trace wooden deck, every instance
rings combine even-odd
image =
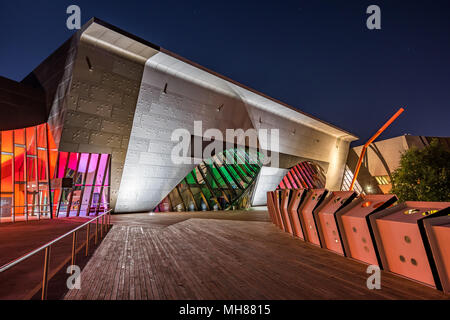
[[[1,266],[14,260],[60,236],[74,229],[89,220],[88,218],[75,217],[73,218],[62,218],[50,220],[35,220],[26,222],[6,223],[0,224],[0,264]],[[39,298],[41,289],[43,270],[44,256],[43,251],[0,274],[0,300],[9,299],[24,299]],[[65,282],[68,275],[65,272],[65,267],[71,259],[72,245],[72,237],[68,236],[52,246],[49,270],[49,299],[58,299],[67,291]],[[77,250],[83,249],[86,237],[86,231],[82,230],[77,240]],[[84,261],[85,249],[77,255],[77,264],[82,265],[88,260]],[[54,281],[53,277],[61,272],[63,281]],[[95,233],[95,229],[93,226],[90,231],[91,238]],[[95,247],[92,240],[90,253],[94,251]],[[64,286],[59,285],[62,282]]]
[[[172,213],[152,215],[146,214],[120,215],[113,218],[115,224],[81,273],[81,290],[68,291],[64,299],[237,299],[241,300],[264,299],[448,299],[449,297],[436,290],[383,271],[381,279],[382,290],[369,290],[366,286],[366,266],[303,242],[281,231],[269,222],[267,212],[263,211],[247,212]]]

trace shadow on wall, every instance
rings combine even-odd
[[[370,173],[368,169],[367,153],[366,153],[358,175],[357,180],[360,184],[366,194],[383,194],[382,190],[380,189],[376,180]],[[347,164],[349,168],[354,173],[359,159],[359,155],[352,149],[350,149],[347,160]],[[374,151],[379,157],[384,166],[385,161],[384,159],[381,160],[381,155],[380,153],[374,150]],[[387,167],[388,172],[390,172],[388,169]]]
[[[45,97],[45,90],[38,88],[34,88],[26,85],[0,76],[0,131],[18,129],[38,125],[46,122],[47,120]]]

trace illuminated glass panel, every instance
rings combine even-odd
[[[343,180],[342,182],[341,191],[349,191],[350,189],[351,183],[353,179],[354,176],[352,172],[348,166],[346,165],[344,172]],[[358,181],[357,180],[355,181],[354,190],[361,194],[365,194],[365,193],[362,188]]]
[[[16,144],[25,145],[25,130],[23,129],[17,129],[15,130],[14,131],[14,143]]]
[[[53,138],[46,123],[33,127],[0,132],[0,218],[0,222],[46,218],[62,216],[72,216],[80,214],[80,205],[83,198],[85,207],[82,216],[90,212],[94,214],[109,208],[109,192],[110,156],[106,154],[101,155],[97,154],[58,152]]]
[[[254,158],[255,164],[250,163],[251,159],[245,150],[230,149],[218,154],[207,160],[195,168],[183,179],[155,209],[156,212],[163,212],[173,210],[184,210],[188,211],[197,210],[215,210],[220,209],[225,210],[233,208],[242,208],[248,206],[251,193],[262,163],[257,161],[257,157],[261,156],[255,152]]]
[[[305,161],[296,165],[290,169],[286,175],[282,180],[276,189],[289,189],[293,188],[297,189],[310,188],[314,188],[316,189],[325,187],[326,179],[323,169],[319,166],[309,161]]]

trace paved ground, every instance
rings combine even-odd
[[[267,211],[181,213],[120,215],[113,218],[115,224],[86,266],[82,273],[81,290],[71,290],[66,295],[64,299],[294,299],[449,299],[439,291],[388,273],[382,272],[382,290],[368,290],[366,286],[366,266],[296,239],[278,229],[268,221]]]

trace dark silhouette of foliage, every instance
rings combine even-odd
[[[438,139],[433,139],[431,143],[423,149],[412,148],[403,153],[400,162],[400,167],[392,174],[392,193],[396,194],[401,201],[450,201],[450,152],[440,144]]]

